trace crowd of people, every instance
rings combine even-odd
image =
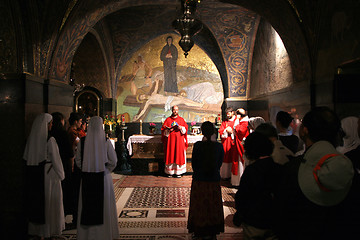
[[[278,110],[273,123],[267,122],[261,116],[249,117],[243,107],[235,111],[230,107],[225,110],[226,116],[218,131],[220,143],[215,136],[216,131],[213,123],[206,121],[201,126],[203,140],[195,143],[192,152],[192,166],[193,170],[187,230],[196,238],[207,239],[216,239],[216,235],[224,231],[224,216],[220,182],[227,181],[236,189],[235,200],[236,213],[232,216],[234,225],[243,229],[244,239],[352,239],[359,235],[360,217],[360,118],[351,116],[340,120],[334,111],[327,107],[316,107],[307,112],[295,131],[293,116],[287,112]],[[62,113],[56,112],[51,115],[47,113],[41,114],[34,120],[23,157],[26,163],[28,202],[29,235],[37,236],[41,239],[58,237],[65,228],[77,228],[77,239],[114,239],[119,235],[116,206],[111,173],[116,166],[117,160],[116,153],[112,145],[105,135],[102,118],[82,116],[72,112],[68,120],[70,127],[65,130],[65,119]],[[180,115],[178,106],[172,106],[172,115],[165,120],[161,129],[164,146],[165,175],[180,178],[186,171],[186,157],[188,125]],[[68,215],[72,215],[72,223],[66,227],[64,218]]]
[[[209,130],[208,122],[202,124],[204,141],[195,143],[192,157],[193,171],[188,222],[188,229],[195,237],[203,239],[216,239],[216,235],[224,231],[222,222],[213,215],[223,217],[223,210],[218,205],[220,179],[229,181],[236,190],[235,199],[236,212],[233,216],[234,225],[243,228],[243,239],[283,239],[287,240],[308,239],[355,239],[359,236],[360,216],[360,119],[356,117],[347,117],[340,121],[334,111],[327,107],[316,107],[306,113],[300,124],[294,120],[290,113],[279,110],[275,115],[273,124],[260,117],[248,117],[244,109],[226,108],[226,119],[222,122],[219,133],[223,149],[216,147],[216,142],[209,134],[214,132]]]
[[[244,239],[356,239],[359,234],[360,216],[359,170],[360,130],[360,121],[358,117],[344,118],[341,122],[335,112],[326,107],[315,107],[304,116],[298,130],[299,136],[294,135],[291,126],[292,119],[289,113],[279,111],[276,116],[275,125],[270,123],[262,123],[244,140],[244,153],[249,162],[244,171],[235,198],[236,212],[233,219],[234,225],[243,227]],[[339,142],[343,138],[343,143]]]
[[[117,220],[116,206],[111,173],[117,165],[117,155],[110,141],[105,136],[103,125],[103,119],[99,117],[91,117],[74,112],[68,118],[69,128],[65,129],[65,116],[58,111],[52,114],[44,113],[37,116],[34,121],[26,145],[23,157],[26,166],[27,184],[26,188],[28,225],[28,234],[36,239],[55,239],[60,236],[65,229],[77,229],[77,239],[115,239],[119,234]],[[72,220],[70,224],[65,224],[65,219],[69,215]]]

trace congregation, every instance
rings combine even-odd
[[[275,123],[267,122],[260,116],[249,117],[246,110],[242,108],[235,110],[229,106],[225,111],[227,117],[222,122],[217,134],[214,123],[207,121],[201,125],[203,140],[195,143],[192,154],[192,166],[193,170],[187,231],[193,234],[193,239],[216,239],[217,235],[224,231],[224,213],[222,208],[221,181],[228,181],[236,191],[235,200],[236,213],[232,216],[234,225],[242,228],[244,239],[352,239],[359,234],[360,216],[360,192],[360,118],[352,116],[340,120],[333,110],[326,107],[316,107],[307,112],[300,122],[296,122],[289,112],[279,111],[274,115]],[[63,114],[56,112],[51,114],[45,113],[38,115],[33,123],[23,156],[26,165],[28,200],[28,232],[30,239],[56,239],[66,229],[77,229],[77,239],[116,239],[119,234],[116,205],[111,175],[116,166],[117,158],[115,150],[104,132],[103,119],[97,116],[91,117],[72,112],[68,120],[69,128],[65,128],[66,119]],[[162,127],[162,140],[164,144],[166,177],[179,177],[186,172],[187,124],[178,114],[178,106],[172,106],[172,116],[168,117]],[[72,223],[65,225],[65,218],[68,214],[72,216]]]

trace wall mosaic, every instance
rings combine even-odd
[[[256,23],[258,16],[254,13],[248,10],[238,7],[237,8],[232,5],[228,5],[224,7],[220,7],[215,5],[216,6],[208,6],[204,9],[198,9],[202,17],[202,21],[206,24],[216,37],[219,44],[228,69],[229,83],[229,97],[246,97],[247,91],[246,93],[249,76],[249,60],[251,57],[251,44],[255,37],[256,29]],[[214,13],[216,13],[215,18]]]
[[[167,34],[159,37],[151,41],[138,50],[124,66],[121,72],[121,77],[117,86],[117,114],[124,114],[128,116],[131,121],[137,122],[141,120],[147,122],[161,122],[167,117],[171,115],[171,106],[178,105],[180,110],[179,113],[186,121],[202,121],[205,119],[214,121],[216,116],[221,112],[221,105],[223,101],[223,92],[221,80],[218,72],[214,64],[208,56],[195,44],[187,58],[185,58],[178,44],[180,36],[172,34],[174,44],[178,51],[178,59],[176,63],[177,85],[177,92],[167,92],[164,88],[167,81],[164,76],[164,67],[160,57],[161,52],[166,43]]]

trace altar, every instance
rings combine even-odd
[[[143,174],[157,172],[162,170],[161,168],[164,161],[164,153],[163,144],[161,140],[161,134],[157,135],[134,135],[130,136],[127,143],[127,147],[129,154],[131,157],[130,164],[131,162],[133,174]],[[188,135],[188,147],[186,153],[186,158],[189,159],[192,157],[192,152],[194,143],[203,139],[203,135]]]
[[[133,135],[129,137],[127,144],[127,148],[131,157],[135,158],[164,158],[163,144],[161,141],[161,134],[157,135]],[[194,143],[203,139],[203,135],[188,135],[187,137],[189,145],[186,154],[187,154],[187,158],[191,158],[192,151]]]

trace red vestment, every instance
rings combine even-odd
[[[242,143],[243,139],[247,137],[249,135],[248,122],[248,117],[244,117],[235,127],[235,140],[237,151],[240,156],[241,162],[244,163],[243,155],[244,153],[244,148]]]
[[[162,141],[164,145],[164,149],[165,163],[166,165],[174,163],[181,166],[185,164],[185,152],[188,146],[187,136],[188,126],[184,119],[179,116],[175,118],[171,116],[165,120],[161,129],[162,137]],[[185,134],[182,134],[179,128],[173,128],[168,137],[167,138],[164,134],[165,129],[170,129],[173,122],[177,122],[179,126],[182,126],[186,128]]]
[[[232,169],[231,169],[233,174],[236,175],[237,171],[235,172],[234,173],[235,168],[237,170],[238,161],[237,160],[237,152],[234,140],[230,134],[225,138],[223,137],[222,136],[225,131],[226,127],[231,127],[233,129],[235,121],[235,120],[232,121],[226,120],[222,122],[222,123],[219,130],[219,133],[221,137],[221,141],[224,149],[224,158],[223,162],[226,163],[232,163]]]
[[[86,132],[81,128],[79,128],[78,131],[78,135],[80,139],[81,139],[81,138],[86,136]]]

